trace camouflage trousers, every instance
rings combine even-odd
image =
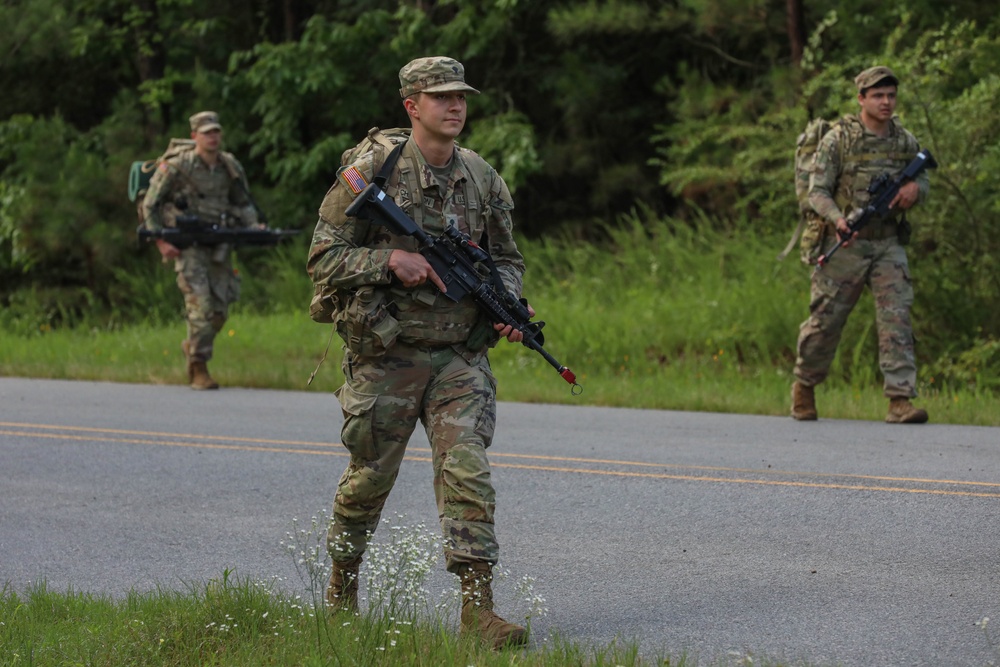
[[[240,278],[232,267],[231,252],[226,248],[191,247],[183,250],[181,256],[175,260],[175,267],[177,284],[184,297],[190,355],[192,361],[208,361],[212,358],[214,338],[224,325],[228,317],[229,304],[238,300],[240,289]]]
[[[881,240],[856,240],[847,247],[841,248],[824,267],[813,271],[811,282],[810,317],[800,326],[794,375],[804,385],[813,386],[823,381],[827,376],[848,317],[867,286],[872,292],[875,304],[880,369],[884,378],[884,392],[887,397],[916,397],[916,368],[910,311],[914,296],[905,248],[894,238]],[[834,240],[830,240],[827,245],[832,247]]]
[[[351,458],[338,486],[326,544],[333,560],[343,563],[364,553],[369,535],[375,531],[385,503],[397,477],[409,439],[419,419],[431,445],[434,493],[441,523],[447,568],[454,573],[464,564],[484,561],[496,564],[499,551],[494,532],[495,493],[486,452],[492,441],[496,417],[495,380],[485,355],[472,364],[450,347],[420,348],[397,342],[383,357],[361,358],[346,349],[343,365],[345,384],[336,391],[344,416],[341,438]]]

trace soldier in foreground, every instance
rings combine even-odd
[[[204,111],[190,117],[191,137],[195,145],[162,161],[153,176],[142,203],[144,227],[153,232],[174,226],[177,215],[194,216],[203,224],[229,228],[258,227],[257,211],[250,197],[242,167],[232,155],[221,150],[222,129],[216,112]],[[207,362],[212,358],[214,338],[227,321],[229,305],[239,299],[240,279],[232,265],[232,248],[227,244],[211,246],[192,246],[181,250],[162,238],[155,241],[164,262],[173,258],[179,288],[184,296],[188,335],[182,343],[190,386],[197,390],[216,389],[220,386],[208,373]]]
[[[432,448],[434,489],[444,538],[446,569],[460,577],[462,596],[461,629],[497,647],[527,643],[526,629],[503,620],[493,610],[492,569],[500,555],[494,531],[495,496],[486,451],[492,442],[496,413],[495,381],[486,353],[500,337],[519,343],[522,331],[486,320],[470,298],[452,302],[441,293],[447,288],[411,239],[344,212],[355,198],[353,187],[384,175],[386,192],[419,227],[435,236],[451,223],[489,251],[507,290],[520,297],[524,263],[512,237],[512,200],[502,177],[478,155],[455,144],[467,118],[466,95],[479,93],[465,82],[463,64],[444,56],[415,59],[399,70],[400,95],[412,129],[398,151],[379,145],[345,164],[321,205],[306,268],[316,285],[334,292],[333,322],[347,343],[343,363],[345,384],[336,391],[344,416],[341,440],[352,456],[335,495],[327,546],[334,565],[326,597],[331,609],[358,609],[358,573],[369,534],[374,532],[418,419],[423,424]]]
[[[905,247],[911,231],[904,212],[926,197],[928,186],[926,170],[901,187],[891,203],[892,214],[872,222],[852,235],[847,220],[868,203],[870,183],[881,174],[897,174],[918,154],[919,144],[894,115],[899,80],[888,67],[878,66],[864,70],[855,79],[861,113],[841,120],[822,138],[815,154],[809,190],[809,205],[826,222],[825,232],[816,239],[825,252],[835,245],[838,234],[850,236],[842,251],[812,272],[810,316],[800,327],[792,393],[792,417],[798,420],[817,420],[814,387],[826,378],[848,317],[867,285],[874,295],[879,346],[879,365],[884,378],[884,393],[890,400],[886,421],[890,423],[925,423],[928,419],[927,412],[912,405],[910,399],[916,396],[916,368],[910,311],[914,297]]]

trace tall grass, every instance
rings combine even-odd
[[[649,218],[640,212],[619,224],[594,230],[604,243],[582,243],[562,238],[519,241],[529,268],[524,293],[545,323],[546,350],[576,372],[585,393],[575,397],[541,357],[521,346],[502,343],[490,354],[504,400],[776,414],[787,414],[798,327],[808,314],[809,271],[792,257],[781,263],[774,258],[786,239],[757,235],[753,232],[725,233],[706,221],[691,223]],[[311,389],[331,390],[341,383],[339,338],[330,339],[330,328],[312,323],[305,313],[313,290],[304,270],[305,240],[254,254],[239,261],[245,299],[233,306],[230,320],[218,339],[211,372],[225,385],[302,389],[330,342],[330,354]],[[0,374],[161,383],[185,382],[180,342],[184,335],[180,297],[168,268],[157,266],[158,271],[136,277],[137,302],[153,314],[162,313],[167,302],[177,315],[164,321],[160,314],[134,325],[124,312],[113,320],[66,328],[9,326],[0,329]],[[921,321],[918,311],[916,323],[920,399],[935,420],[989,425],[1000,423],[995,380],[1000,362],[1000,345],[985,339],[978,348],[941,359],[928,358],[921,341]],[[865,295],[849,321],[829,379],[817,392],[821,416],[882,419],[886,410],[878,369],[873,300]]]

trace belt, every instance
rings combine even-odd
[[[858,240],[882,240],[892,238],[898,236],[898,221],[894,218],[888,218],[880,220],[874,221],[858,232]]]

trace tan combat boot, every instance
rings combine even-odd
[[[492,566],[488,563],[482,562],[463,566],[458,573],[461,579],[462,598],[461,621],[461,633],[476,636],[483,640],[495,650],[499,650],[505,647],[523,645],[528,642],[528,634],[525,628],[508,622],[496,614],[493,609],[492,576]]]
[[[191,373],[191,389],[204,390],[219,389],[219,384],[208,374],[207,364],[202,361],[193,361],[190,363]]]
[[[792,387],[792,405],[791,416],[795,419],[801,421],[810,421],[817,420],[818,416],[815,404],[814,387],[804,385],[797,380]]]
[[[890,407],[885,421],[888,423],[911,423],[918,424],[927,422],[929,418],[928,414],[925,410],[914,407],[907,397],[895,397],[890,399]]]
[[[331,612],[344,611],[354,614],[359,612],[358,597],[358,586],[359,568],[363,558],[359,556],[349,561],[342,563],[334,562],[326,594],[326,601],[327,607]]]

